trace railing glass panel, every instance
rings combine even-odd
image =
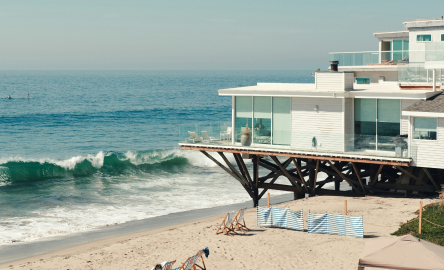
[[[339,61],[339,66],[361,66],[371,64],[378,64],[379,62],[379,52],[377,51],[372,51],[370,52],[356,52],[334,53],[330,53],[329,56],[329,60],[332,61]]]
[[[273,144],[270,137],[266,142],[254,141],[250,147],[243,146],[239,143],[232,143],[232,136],[241,136],[241,134],[227,134],[227,129],[231,127],[231,123],[213,123],[208,125],[204,124],[190,125],[180,125],[179,130],[179,143],[198,145],[234,147],[256,148],[268,150],[282,150],[295,151],[309,153],[332,153],[345,155],[362,156],[369,156],[399,158],[409,158],[410,156],[407,137],[401,136],[392,136],[370,135],[330,133],[311,133],[305,132],[291,133],[287,131],[283,131],[279,136],[286,137],[291,137],[291,145],[287,146],[277,145]]]

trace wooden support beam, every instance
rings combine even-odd
[[[337,172],[335,173],[338,173],[340,177],[346,181],[347,181],[354,191],[355,191],[359,194],[361,193],[356,187],[353,183],[352,180],[345,176],[333,165],[331,161],[327,160],[328,164]]]
[[[290,191],[300,193],[298,187],[294,186],[290,186],[286,185],[276,184],[260,183],[259,186],[261,188],[271,189],[273,190]]]
[[[426,173],[428,177],[431,181],[436,190],[439,190],[439,188],[435,181],[434,180],[432,176],[428,170],[427,168],[423,168],[424,172]]]
[[[259,200],[261,199],[264,194],[268,191],[268,188],[264,188],[262,192],[261,192],[259,196]],[[275,176],[270,183],[266,183],[269,184],[274,184],[274,183],[278,178],[280,176]],[[260,186],[262,183],[259,183]]]
[[[291,158],[295,166],[298,173],[299,177],[303,183],[305,188],[308,194],[309,192],[308,187],[306,182],[305,181],[304,177],[301,171],[300,167],[298,163],[295,159],[296,158]]]
[[[372,182],[371,181],[371,186],[374,186],[378,179],[379,175],[380,174],[382,169],[384,165],[382,164],[381,164],[378,169],[378,170],[375,175]]]
[[[244,174],[249,182],[251,186],[253,186],[253,182],[248,171],[244,162],[240,154],[236,153],[233,154],[238,162],[238,164],[240,164],[242,168],[241,168],[244,173]]]
[[[404,173],[414,179],[418,182],[425,186],[429,186],[426,183],[417,177],[415,176],[411,173],[401,167],[397,166],[396,167],[396,168]],[[430,191],[434,191],[432,188]]]
[[[259,163],[259,165],[268,169],[276,174],[283,175],[281,176],[286,176],[284,172],[277,166],[269,162],[264,160],[260,160]],[[297,170],[295,169],[291,169],[286,171],[298,182],[302,184],[303,184],[302,180],[297,176],[292,173]],[[291,159],[289,159],[283,163],[282,162],[282,166],[284,169],[291,163]],[[261,180],[265,180],[274,177],[274,175],[270,174],[265,177],[260,179]],[[273,167],[269,165],[273,165],[275,167]]]
[[[351,162],[352,166],[354,170],[358,180],[363,190],[365,196],[366,193],[366,189],[365,191],[364,185],[361,178],[360,173],[356,166],[354,162]]]
[[[318,170],[323,172],[329,175],[336,176],[339,178],[342,178],[339,174],[334,171],[330,170],[326,167],[321,164],[320,165]],[[356,181],[352,179],[349,178],[350,181],[354,184],[358,184],[358,181]],[[310,168],[316,168],[316,166],[311,164],[309,164],[307,163]]]
[[[237,176],[237,175],[224,166],[210,155],[204,151],[201,151],[202,153],[224,170],[234,178],[240,182],[250,196],[250,197],[254,199],[254,196],[252,192],[249,188],[249,187],[244,184]]]
[[[222,152],[218,152],[219,156],[220,155],[227,165],[231,170],[231,171],[237,175],[239,179],[241,179],[244,183],[244,184],[248,186],[249,184],[248,182],[242,175],[231,163],[225,156]]]
[[[300,193],[301,191],[302,193],[302,189],[297,182],[286,170],[275,156],[271,156],[271,157],[276,164],[281,170],[289,180],[292,184],[294,186],[298,188]]]
[[[392,161],[384,159],[380,159],[379,161],[377,157],[358,157],[354,158],[346,157],[337,157],[337,153],[335,156],[328,156],[327,154],[321,155],[310,155],[287,152],[280,151],[278,152],[263,150],[250,150],[245,148],[241,149],[229,148],[213,146],[209,147],[207,146],[181,145],[181,149],[186,150],[211,151],[217,152],[220,151],[231,153],[249,154],[254,155],[269,156],[273,156],[292,157],[306,159],[317,159],[325,161],[329,160],[334,161],[353,162],[373,164],[381,164],[395,166],[410,166],[410,161]]]
[[[312,189],[312,194],[314,195],[316,190],[317,174],[318,176],[319,166],[320,160],[317,160],[316,165],[315,171],[314,174],[315,174],[314,177]]]
[[[259,157],[257,156],[253,156],[252,160],[253,164],[253,179],[252,179],[254,184],[252,188],[253,192],[253,201],[254,207],[257,207],[259,203],[259,198],[258,181],[259,175],[258,177],[259,171],[259,164],[258,166]]]

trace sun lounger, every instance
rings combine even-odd
[[[186,139],[187,142],[198,143],[198,142],[202,142],[202,138],[199,137],[196,132],[192,132],[188,131],[188,132],[190,135],[190,137]]]
[[[204,248],[206,249],[199,250],[196,255],[198,258],[195,262],[195,266],[196,266],[203,270],[206,270],[206,268],[203,257],[205,254],[207,258],[209,253],[209,252],[208,248]],[[202,266],[201,266],[197,264],[199,260],[199,258],[200,258],[202,262]]]
[[[213,137],[209,137],[208,135],[208,132],[206,131],[201,131],[202,138],[202,142],[207,143],[212,143],[210,142],[217,140]]]
[[[189,257],[182,265],[181,267],[178,267],[173,270],[189,270],[193,269],[194,270],[196,269],[195,264],[195,263],[198,259],[198,256],[196,255]]]
[[[245,233],[249,231],[250,231],[250,229],[246,227],[246,226],[244,218],[245,210],[248,208],[243,208],[245,209],[240,209],[238,213],[236,215],[233,221],[233,228],[238,228],[236,229],[240,230]]]
[[[234,211],[228,213],[225,217],[221,224],[214,225],[218,228],[216,235],[220,233],[226,233],[227,235],[234,236],[233,234],[238,234],[234,231],[233,222]],[[230,234],[231,232],[232,234]]]
[[[162,270],[173,270],[173,265],[175,262],[176,261],[172,261],[165,263],[162,268]]]

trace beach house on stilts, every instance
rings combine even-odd
[[[430,19],[404,22],[405,31],[373,33],[380,43],[377,51],[355,52],[337,52],[329,54],[330,67],[324,71],[314,72],[315,82],[310,84],[300,83],[261,83],[251,86],[218,90],[220,96],[232,96],[232,123],[211,123],[200,125],[181,125],[179,132],[181,149],[200,151],[238,181],[250,195],[256,205],[266,191],[272,189],[293,192],[296,199],[309,195],[336,195],[363,196],[376,193],[407,196],[434,195],[444,181],[444,112],[443,75],[444,63],[444,19]],[[286,183],[276,183],[278,178],[285,178]],[[221,158],[216,158],[208,152],[217,152]],[[235,162],[228,161],[233,157]]]

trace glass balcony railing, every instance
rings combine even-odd
[[[412,83],[429,84],[431,85],[433,81],[433,70],[429,69],[429,70],[425,69],[424,62],[420,63],[410,63],[406,65],[401,65],[397,66],[398,74],[398,83]],[[444,70],[437,70],[435,74],[436,76],[436,83],[441,85],[444,81]]]
[[[371,51],[367,52],[349,52],[333,53],[329,53],[329,61],[337,61],[339,62],[339,66],[362,66],[370,64],[378,64],[379,62],[379,52],[377,51]]]
[[[374,65],[395,64],[408,63],[409,51],[399,50],[401,51],[383,51],[351,52],[339,52],[329,53],[329,61],[338,61],[340,66],[359,66]]]
[[[411,158],[407,137],[401,136],[383,136],[352,134],[314,133],[305,133],[303,132],[291,134],[292,141],[291,145],[285,146],[272,144],[271,136],[267,139],[262,136],[259,140],[255,140],[253,135],[251,147],[242,146],[233,139],[241,136],[241,134],[232,134],[231,129],[231,123],[220,123],[189,125],[184,124],[179,126],[179,143],[186,144],[214,146],[224,146],[254,148],[269,150],[275,149],[280,150],[285,149],[291,151],[317,153],[368,156],[399,158]]]

